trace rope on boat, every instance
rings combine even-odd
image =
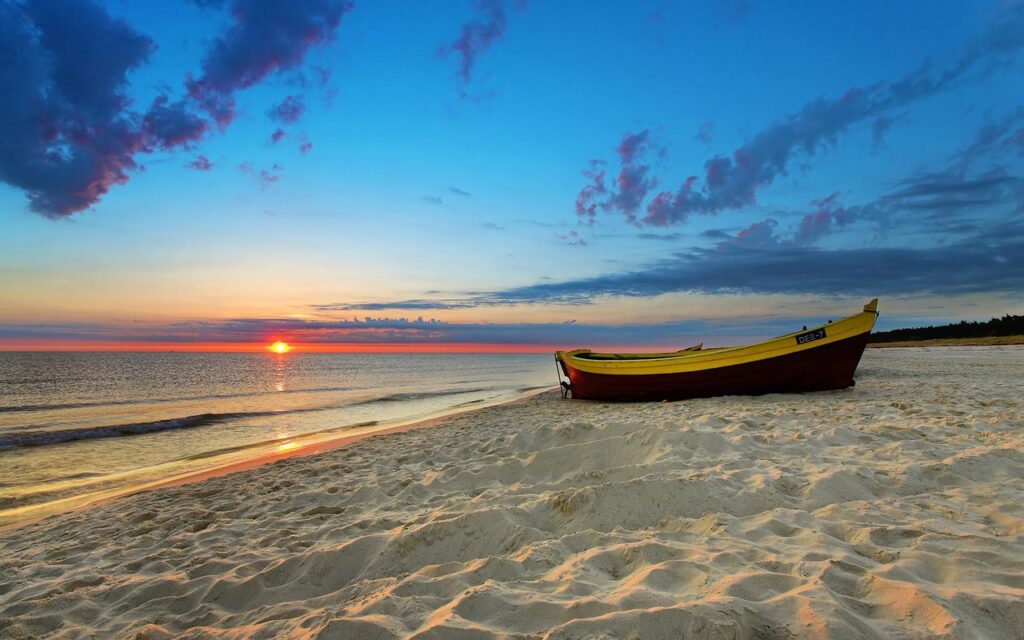
[[[562,380],[562,375],[561,364],[556,353],[555,358],[556,374],[558,378],[561,394],[563,399],[568,397],[571,393],[571,384],[567,381]]]

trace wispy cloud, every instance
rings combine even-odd
[[[199,155],[193,160],[185,165],[188,169],[189,168],[201,171],[211,171],[214,165],[205,155]]]
[[[458,60],[457,76],[460,84],[462,98],[468,97],[466,92],[474,71],[478,57],[489,49],[504,36],[507,28],[507,19],[506,2],[502,0],[477,0],[475,5],[476,17],[462,25],[458,37],[449,44],[440,46],[438,50],[439,55],[445,56],[454,55]],[[525,8],[525,0],[518,2],[519,8]]]
[[[274,163],[271,168],[256,168],[249,162],[240,164],[238,168],[244,174],[249,175],[255,178],[261,189],[265,189],[277,182],[280,178],[280,174],[284,169],[281,165]]]
[[[577,231],[573,230],[563,234],[559,233],[554,234],[556,238],[565,244],[572,246],[584,247],[588,246],[587,240],[580,235]]]
[[[592,224],[595,220],[598,211],[621,213],[631,222],[635,222],[637,213],[650,191],[657,186],[657,181],[650,176],[650,164],[644,163],[643,159],[652,147],[650,131],[645,130],[635,133],[625,132],[616,150],[619,159],[620,170],[611,184],[606,184],[605,163],[598,159],[591,160],[589,168],[583,174],[591,180],[577,195],[575,206],[577,216]]]
[[[988,72],[1013,60],[1024,43],[1024,4],[1014,4],[998,13],[994,22],[965,49],[954,63],[942,69],[927,63],[896,81],[851,89],[835,99],[819,98],[806,104],[797,111],[774,122],[728,156],[716,155],[705,161],[703,177],[692,175],[684,179],[676,190],[659,192],[647,203],[645,216],[637,220],[635,207],[605,207],[620,212],[631,222],[649,226],[662,227],[682,223],[695,214],[714,214],[724,210],[741,208],[755,203],[758,191],[786,173],[796,159],[812,157],[824,147],[835,144],[839,136],[853,126],[873,119],[877,131],[882,135],[891,123],[893,111],[918,100],[945,90],[970,74]],[[586,175],[593,181],[584,188],[583,208],[577,201],[577,214],[593,218],[593,209],[585,205],[605,195],[604,174],[593,162]],[[631,176],[630,184],[647,184],[645,173]]]
[[[694,137],[694,139],[705,144],[709,144],[713,141],[714,135],[714,123],[709,121],[702,123]]]

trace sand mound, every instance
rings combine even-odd
[[[559,638],[1024,637],[1024,425],[1019,377],[1024,349],[873,350],[865,355],[855,388],[844,392],[629,405],[561,401],[556,392],[454,418],[435,428],[373,438],[342,449],[199,483],[152,492],[0,534],[0,637],[277,638]]]

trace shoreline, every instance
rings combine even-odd
[[[63,498],[55,501],[17,507],[6,510],[7,514],[39,511],[38,515],[30,515],[23,518],[0,523],[0,535],[53,517],[93,508],[135,495],[166,488],[199,482],[257,468],[291,458],[313,456],[376,436],[435,427],[454,417],[492,407],[514,404],[557,389],[553,387],[532,389],[511,398],[479,403],[472,406],[454,406],[437,414],[396,421],[374,424],[365,431],[348,435],[327,435],[332,429],[291,438],[280,444],[275,441],[251,445],[254,449],[266,446],[276,449],[241,459],[136,484]]]

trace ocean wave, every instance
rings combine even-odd
[[[363,406],[378,403],[407,402],[445,396],[453,396],[480,392],[488,389],[460,389],[440,391],[396,393],[329,405],[270,411],[207,413],[145,422],[54,430],[32,429],[0,434],[0,451],[26,447],[33,447],[96,439],[141,435],[173,430],[190,429],[244,419],[323,411],[346,407]]]
[[[145,398],[126,400],[76,402],[72,403],[34,404],[0,406],[0,413],[15,412],[29,412],[97,407],[164,403],[235,398],[268,395],[303,393],[318,393],[344,391],[351,390],[351,387],[312,387],[291,389],[279,391],[273,390],[265,390],[250,392],[199,395],[168,398]]]
[[[358,406],[379,403],[411,401],[447,396],[481,392],[491,390],[487,388],[476,388],[472,389],[460,389],[439,391],[419,392],[406,392],[390,394],[362,400],[351,403],[349,406]]]
[[[319,407],[280,411],[238,412],[224,413],[207,413],[175,418],[146,422],[48,431],[36,430],[10,433],[0,436],[0,450],[7,449],[66,443],[74,441],[147,434],[171,430],[195,428],[240,419],[321,410],[327,409]]]

